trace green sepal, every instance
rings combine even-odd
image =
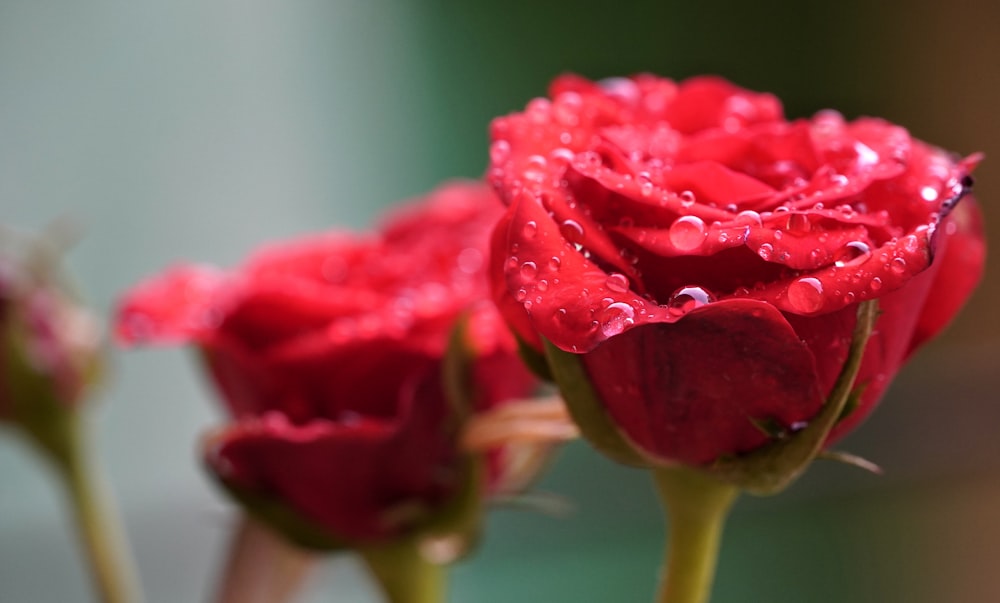
[[[468,332],[469,314],[465,313],[458,317],[450,333],[447,347],[443,359],[442,374],[445,396],[454,414],[454,426],[457,432],[475,411],[476,401],[476,392],[474,374],[476,355],[469,343]]]
[[[703,469],[719,479],[728,482],[754,494],[765,495],[777,493],[784,489],[800,476],[820,452],[829,433],[843,413],[852,393],[866,345],[878,315],[877,300],[870,300],[859,305],[856,324],[848,354],[839,376],[828,398],[819,412],[805,428],[747,454],[731,458],[721,458]]]
[[[515,339],[517,343],[519,355],[525,364],[533,374],[542,380],[550,383],[556,381],[548,363],[546,355],[536,349],[515,333],[514,335]]]
[[[546,356],[551,372],[572,418],[579,428],[583,436],[597,449],[614,460],[627,465],[646,467],[650,465],[638,449],[630,443],[607,414],[602,403],[590,384],[590,380],[582,364],[580,355],[563,351],[547,340],[543,340]]]
[[[31,365],[25,343],[28,335],[25,331],[25,322],[18,314],[20,309],[11,307],[3,329],[0,370],[5,376],[5,396],[9,405],[6,416],[0,418],[10,423],[17,428],[44,453],[52,458],[59,464],[64,464],[70,455],[76,454],[75,441],[79,420],[80,410],[75,400],[61,400],[52,376],[38,370]],[[97,365],[96,358],[91,364]],[[87,370],[96,374],[96,370]]]

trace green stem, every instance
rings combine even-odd
[[[735,487],[693,470],[684,468],[654,470],[655,483],[667,513],[670,532],[664,570],[661,574],[661,581],[656,603],[708,603],[710,595],[724,522],[740,490]]]
[[[390,603],[441,603],[445,601],[446,581],[446,572],[445,568],[426,559],[419,549],[418,543],[411,538],[399,542],[363,549],[361,553]]]
[[[101,478],[88,461],[82,426],[78,417],[71,417],[62,433],[62,442],[47,448],[61,476],[74,517],[78,536],[97,592],[103,603],[133,603],[141,600],[130,559],[117,515],[104,490]]]

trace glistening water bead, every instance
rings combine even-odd
[[[629,304],[622,302],[614,302],[607,307],[602,314],[600,325],[602,334],[608,337],[620,334],[625,328],[634,324],[634,308]]]
[[[703,220],[695,216],[684,216],[677,219],[669,228],[669,238],[674,247],[680,251],[690,251],[701,246],[707,235],[707,229]]]
[[[667,303],[666,306],[670,314],[677,316],[681,315],[695,308],[703,306],[715,300],[714,296],[707,290],[699,286],[692,285],[679,288],[672,294]]]
[[[629,285],[628,279],[625,275],[618,273],[611,273],[606,280],[606,285],[610,291],[618,293],[624,293],[628,291]]]
[[[787,297],[789,302],[794,309],[800,312],[807,313],[811,313],[819,310],[823,303],[823,285],[819,279],[811,277],[807,277],[798,279],[790,284],[787,291]]]

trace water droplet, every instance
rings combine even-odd
[[[560,147],[553,150],[550,154],[550,156],[553,160],[567,164],[571,163],[575,156],[574,152],[567,148]],[[571,142],[571,136],[567,133],[563,133],[560,137],[560,141],[564,144]]]
[[[853,262],[860,262],[868,259],[871,255],[870,247],[865,243],[861,241],[851,241],[845,245],[838,255],[834,265],[839,268]]]
[[[871,281],[869,286],[872,291],[877,291],[881,289],[883,284],[881,277],[874,277]]]
[[[547,291],[548,287],[548,280],[543,279],[536,282],[536,288],[539,292],[543,292]],[[536,300],[539,301],[541,300]]]
[[[528,261],[521,264],[520,269],[520,277],[526,281],[532,281],[536,276],[538,271],[537,266],[534,262]]]
[[[811,228],[811,222],[809,218],[806,214],[798,213],[790,213],[786,222],[786,228],[790,233],[800,234],[807,233]]]
[[[678,194],[680,199],[682,207],[688,208],[694,205],[696,201],[696,196],[692,191],[688,190],[683,191]]]
[[[771,258],[773,251],[773,246],[768,243],[762,243],[758,250],[758,255],[767,262]]]
[[[898,257],[891,260],[890,267],[893,273],[897,274],[901,274],[905,272],[907,264],[905,258]]]
[[[491,144],[489,153],[492,164],[500,164],[504,162],[509,158],[511,149],[509,142],[505,140],[496,140]]]
[[[523,174],[526,179],[538,182],[544,181],[546,177],[546,171],[547,161],[544,156],[538,155],[531,155],[527,160],[527,164],[523,170]]]
[[[671,226],[669,230],[669,237],[672,244],[680,251],[689,251],[698,248],[703,242],[707,233],[706,225],[701,219],[695,216],[683,216],[675,221]]]
[[[629,290],[629,280],[625,275],[618,273],[611,273],[606,280],[606,286],[612,291],[619,293],[623,293]]]
[[[513,269],[519,266],[519,260],[517,256],[510,256],[507,261],[506,265],[508,269]]]
[[[761,216],[758,212],[751,210],[746,210],[739,213],[736,218],[737,222],[741,224],[745,224],[751,226],[760,227],[762,224]]]
[[[560,232],[567,241],[571,243],[578,243],[582,242],[584,234],[584,228],[576,221],[571,219],[567,219],[560,225]]]
[[[909,253],[915,253],[919,250],[920,246],[919,240],[916,236],[912,235],[908,235],[901,240],[901,245],[904,250]]]
[[[533,239],[537,233],[537,223],[534,221],[528,221],[523,225],[522,230],[522,235],[527,239]]]
[[[561,259],[557,256],[552,256],[548,262],[548,268],[552,271],[559,271],[561,264]]]
[[[686,286],[678,289],[672,294],[667,303],[668,311],[673,315],[678,316],[687,312],[695,308],[703,306],[715,300],[714,296],[704,288],[697,286]]]
[[[515,300],[519,302],[523,302],[527,297],[527,290],[523,287],[518,289],[514,296]]]
[[[600,322],[601,331],[604,336],[609,337],[619,334],[634,323],[634,309],[629,304],[622,302],[616,302],[611,304],[604,310],[602,319]]]
[[[547,121],[551,106],[551,102],[547,99],[538,97],[531,100],[527,105],[525,111],[530,120],[536,123],[543,123]]]
[[[823,293],[823,286],[821,281],[816,278],[808,277],[798,279],[789,285],[787,295],[789,302],[795,310],[805,313],[811,313],[815,312],[821,308],[824,300]]]

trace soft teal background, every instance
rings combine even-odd
[[[987,151],[976,188],[997,241],[1000,151],[999,9],[988,0],[940,4],[927,0],[870,4],[855,0],[815,5],[793,2],[477,2],[101,0],[78,2],[0,0],[0,223],[32,230],[67,213],[85,226],[87,234],[69,261],[94,307],[106,315],[118,291],[179,258],[231,265],[260,242],[338,225],[361,228],[384,204],[426,191],[444,178],[479,176],[486,163],[486,124],[495,115],[519,109],[556,74],[570,69],[595,78],[643,70],[680,78],[703,72],[721,73],[745,86],[780,94],[790,116],[802,116],[831,105],[851,116],[874,113],[908,126],[914,134],[960,152]],[[906,369],[874,417],[842,446],[883,464],[887,476],[877,478],[846,467],[821,464],[789,491],[774,499],[741,500],[727,533],[714,602],[982,602],[1000,600],[1000,329],[1000,258],[993,252],[985,285],[953,328]],[[97,449],[122,504],[149,602],[170,603],[207,599],[233,512],[202,475],[193,452],[197,436],[220,420],[210,391],[182,350],[115,352],[115,375],[96,414]],[[615,467],[580,444],[567,449],[541,487],[573,498],[577,512],[562,520],[511,511],[494,513],[481,553],[455,571],[454,602],[649,601],[664,531],[651,489],[642,473]],[[50,475],[13,437],[0,438],[0,602],[47,603],[86,601],[90,595]],[[376,601],[356,563],[340,560],[321,566],[301,600]]]

